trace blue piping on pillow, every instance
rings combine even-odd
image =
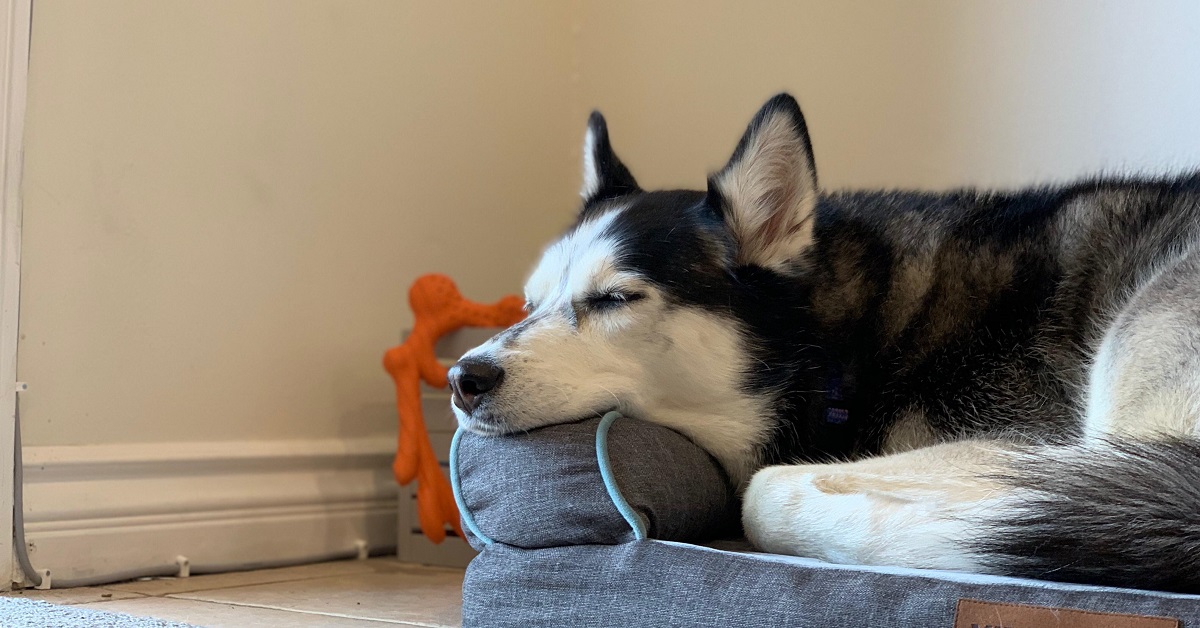
[[[614,477],[608,452],[607,437],[609,429],[613,422],[622,416],[619,412],[611,411],[604,415],[597,427],[596,434],[596,454],[600,472],[607,492],[614,505],[633,530],[636,540],[643,540],[648,538],[647,523],[629,504],[622,495]]]
[[[486,545],[491,545],[494,541],[481,531],[467,507],[462,494],[458,472],[458,446],[463,431],[461,428],[456,430],[451,443],[449,457],[449,471],[452,490],[459,512],[461,520],[468,531],[479,539]]]

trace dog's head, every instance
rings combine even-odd
[[[707,191],[643,191],[612,148],[604,118],[597,112],[589,119],[584,148],[583,206],[574,225],[547,249],[524,288],[529,317],[464,355],[450,372],[455,414],[463,427],[484,434],[502,434],[599,415],[612,409],[675,428],[711,452],[739,482],[755,465],[772,428],[775,409],[770,382],[761,382],[757,340],[738,310],[756,307],[747,277],[794,274],[812,237],[813,210],[819,195],[808,134],[798,104],[788,95],[771,99],[754,118],[726,167],[710,177]]]

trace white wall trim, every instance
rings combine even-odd
[[[16,402],[18,320],[19,302],[21,224],[21,191],[32,0],[7,0],[0,21],[0,34],[4,39],[0,46],[3,56],[3,79],[0,83],[0,531],[0,542],[5,544],[0,553],[0,576],[9,573],[10,577],[0,577],[0,590],[10,590],[12,581],[24,579],[15,570],[12,519],[13,489],[14,417]]]
[[[375,548],[391,547],[396,541],[397,489],[389,468],[395,445],[392,438],[368,439],[210,442],[46,447],[26,447],[24,460],[26,535],[35,568],[50,569],[54,579],[85,577],[171,564],[177,555],[187,556],[193,565],[220,565],[293,559],[353,549],[358,538]]]

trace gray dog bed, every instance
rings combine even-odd
[[[554,426],[507,437],[483,437],[459,431],[451,448],[451,475],[470,543],[482,552],[470,563],[464,584],[463,622],[468,626],[810,626],[815,627],[1003,625],[1162,628],[1179,625],[1200,627],[1200,597],[938,571],[834,565],[813,560],[752,552],[737,540],[737,500],[717,462],[683,436],[659,426],[611,414],[605,418]]]

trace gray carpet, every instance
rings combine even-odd
[[[6,597],[0,597],[0,626],[6,628],[197,628],[191,625],[150,618],[141,618],[128,615],[75,607],[51,604],[43,601]]]

